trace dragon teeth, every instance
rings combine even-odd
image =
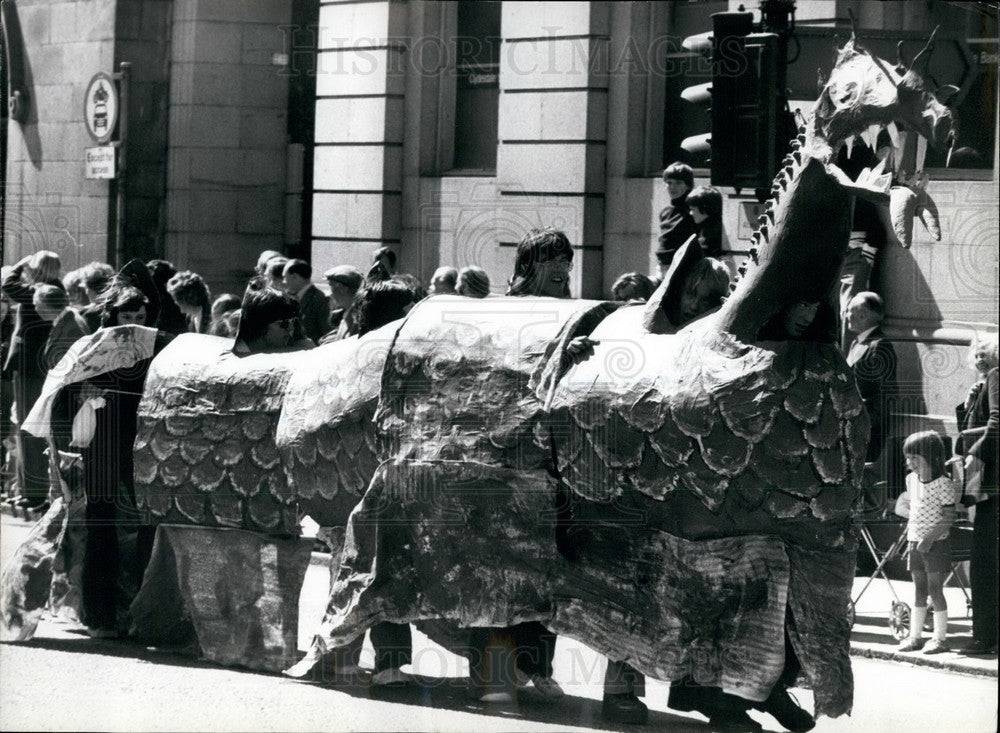
[[[915,165],[915,171],[919,172],[923,170],[927,151],[928,142],[926,138],[922,135],[917,138],[917,147]]]

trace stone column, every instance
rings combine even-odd
[[[602,258],[604,220],[607,99],[607,54],[609,38],[609,4],[601,2],[504,2],[502,19],[503,41],[500,70],[499,141],[497,175],[503,207],[515,213],[520,208],[526,220],[537,220],[565,231],[575,249],[571,288],[574,296],[602,297]],[[517,242],[500,242],[503,247]]]
[[[406,57],[404,34],[408,7],[406,2],[346,2],[327,2],[320,7],[317,70],[317,93],[312,235],[312,260],[314,271],[320,273],[335,264],[353,264],[366,269],[373,251],[384,245],[399,249],[401,224],[403,107]]]

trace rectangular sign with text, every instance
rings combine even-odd
[[[113,145],[85,148],[85,179],[112,179],[116,177],[115,164],[115,149]]]

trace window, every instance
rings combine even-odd
[[[497,155],[501,2],[486,1],[482,2],[458,2],[457,36],[455,41],[456,61],[455,131],[453,169],[495,172]]]

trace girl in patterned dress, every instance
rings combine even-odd
[[[950,650],[946,641],[948,614],[943,584],[950,567],[951,546],[950,529],[955,520],[956,495],[960,490],[959,485],[947,474],[944,443],[935,431],[924,431],[910,435],[903,444],[903,451],[907,466],[911,471],[906,478],[906,492],[909,501],[898,505],[896,512],[908,518],[907,535],[909,546],[909,566],[915,589],[914,609],[910,621],[910,635],[898,647],[899,651],[908,652],[923,648],[923,654],[935,654]],[[921,634],[928,610],[927,601],[929,595],[933,606],[934,637],[925,644]]]

